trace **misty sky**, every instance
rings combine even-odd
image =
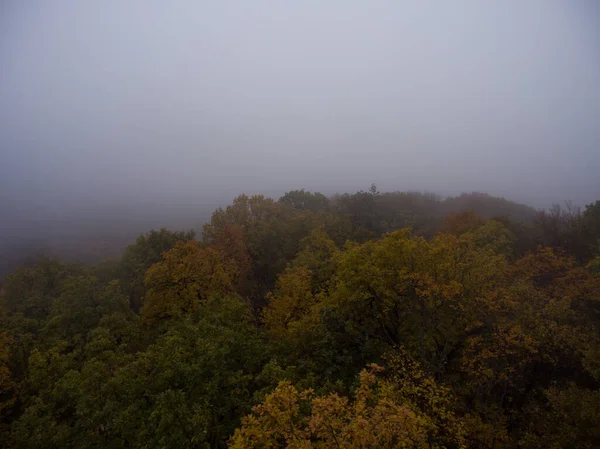
[[[596,1],[531,0],[497,1],[264,1],[4,0],[0,7],[0,184],[2,201],[24,214],[82,204],[163,200],[230,198],[241,192],[278,192],[303,187],[328,193],[366,189],[375,181],[381,190],[427,190],[449,195],[476,189],[537,205],[570,199],[583,204],[600,198],[600,3]]]

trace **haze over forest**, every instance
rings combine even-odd
[[[366,189],[374,181],[381,191],[413,190],[452,195],[478,190],[541,208],[569,199],[582,206],[596,199],[600,190],[600,76],[598,4],[592,1],[420,2],[212,2],[112,1],[1,2],[0,21],[0,240],[15,242],[22,238],[143,232],[153,226],[194,227],[207,219],[215,207],[225,205],[237,194],[259,192],[276,198],[288,190],[304,188],[329,194]]]
[[[595,449],[600,448],[600,6],[599,0],[314,1],[88,0],[0,0],[0,449],[248,449],[271,448],[370,449]]]

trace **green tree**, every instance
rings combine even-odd
[[[290,264],[292,268],[304,268],[310,270],[312,277],[312,289],[313,293],[317,293],[326,290],[328,283],[335,271],[337,257],[339,250],[335,243],[323,228],[316,228],[306,237],[300,241],[300,250]]]
[[[564,389],[553,387],[544,392],[545,400],[543,405],[531,404],[525,409],[527,413],[527,430],[520,442],[520,447],[529,448],[538,448],[542,447],[555,448],[566,448],[588,449],[597,448],[600,444],[600,429],[597,424],[600,420],[600,390],[583,389],[572,385]]]
[[[272,286],[276,278],[277,273],[282,270],[287,262],[285,254],[285,226],[280,204],[261,195],[255,195],[251,197],[240,195],[225,209],[218,208],[213,214],[210,222],[204,225],[203,232],[203,241],[207,244],[213,244],[228,226],[235,226],[240,230],[252,261],[252,277],[254,281],[253,294],[254,300],[260,302],[262,297]]]
[[[5,332],[0,332],[0,424],[0,436],[8,439],[7,432],[6,423],[13,411],[13,407],[16,401],[17,385],[13,378],[11,366],[11,347],[15,341]]]
[[[494,255],[479,249],[470,238],[458,238],[444,233],[429,242],[420,237],[413,237],[407,229],[385,235],[382,239],[351,247],[340,256],[334,279],[334,287],[327,302],[328,314],[340,314],[339,320],[345,323],[343,341],[353,338],[364,341],[361,345],[373,345],[372,339],[385,346],[403,345],[428,369],[442,376],[451,358],[456,356],[466,334],[477,331],[493,308],[493,288],[500,282],[507,263],[503,255]]]
[[[268,354],[267,347],[258,330],[252,323],[253,319],[248,306],[241,300],[234,298],[215,298],[212,302],[205,303],[197,310],[195,319],[188,317],[182,321],[172,322],[167,332],[145,351],[137,354],[132,362],[120,369],[106,386],[105,393],[112,413],[107,424],[115,439],[124,440],[129,447],[177,447],[186,448],[209,447],[225,447],[225,441],[239,423],[239,418],[249,411],[253,391],[259,387],[255,380]]]
[[[321,211],[327,211],[329,208],[329,201],[326,196],[318,192],[312,193],[302,189],[300,190],[295,190],[287,192],[279,199],[280,203],[299,210],[309,210],[314,212]]]
[[[116,270],[124,292],[128,295],[132,309],[138,313],[141,306],[141,301],[147,291],[144,285],[144,279],[146,271],[153,265],[161,260],[162,254],[175,246],[178,241],[187,241],[192,240],[196,237],[194,231],[171,231],[165,228],[158,230],[152,230],[139,236],[135,243],[126,248]]]
[[[82,271],[83,267],[79,265],[62,264],[59,260],[44,258],[31,267],[21,267],[7,277],[3,285],[4,293],[1,298],[3,306],[10,313],[21,313],[27,318],[32,318],[38,320],[44,320],[50,313],[53,301],[60,295],[63,281],[68,277]]]
[[[88,273],[77,276],[72,276],[64,280],[61,294],[53,301],[50,314],[42,330],[47,343],[57,340],[67,341],[75,345],[83,343],[89,330],[95,328],[103,317],[116,313],[132,319],[133,312],[129,308],[128,298],[121,292],[119,281],[112,281],[107,285],[101,285],[97,278]]]

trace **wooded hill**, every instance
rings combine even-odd
[[[0,315],[0,446],[12,448],[220,448],[299,447],[596,448],[600,443],[600,200],[582,211],[569,205],[542,212],[481,193],[446,199],[422,193],[379,193],[374,185],[369,191],[330,197],[301,190],[288,192],[278,200],[241,194],[227,208],[217,209],[196,239],[195,232],[149,231],[128,246],[120,258],[91,265],[44,258],[14,270],[4,281]]]

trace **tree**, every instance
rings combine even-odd
[[[299,392],[288,382],[281,382],[272,394],[267,395],[263,403],[253,409],[254,413],[244,418],[242,427],[236,430],[230,442],[230,447],[237,449],[267,447],[281,447],[306,448],[316,446],[325,448],[420,447],[431,447],[427,444],[425,419],[419,416],[409,408],[390,399],[385,392],[386,388],[379,383],[375,375],[381,368],[373,364],[369,371],[363,370],[360,376],[360,384],[353,400],[333,394],[325,396],[315,396],[312,390]]]
[[[144,284],[144,278],[147,270],[154,264],[160,261],[163,253],[169,250],[175,246],[177,242],[193,240],[195,237],[195,231],[171,231],[162,227],[159,231],[153,230],[141,235],[137,238],[135,243],[126,248],[117,268],[118,276],[124,291],[129,297],[131,306],[134,311],[139,312],[142,299],[146,291]]]
[[[554,204],[550,210],[538,213],[535,220],[536,226],[539,230],[540,234],[540,243],[547,246],[560,248],[565,251],[581,260],[587,260],[590,255],[590,246],[594,241],[587,241],[583,217],[581,209],[570,202],[566,202],[562,207],[560,204]]]
[[[337,197],[335,202],[338,213],[348,218],[352,224],[353,228],[353,239],[360,241],[364,241],[375,236],[382,231],[380,220],[376,203],[377,196],[370,192],[360,191],[352,195],[346,194]]]
[[[526,432],[520,442],[520,447],[529,448],[538,448],[542,447],[555,448],[569,447],[580,449],[590,449],[598,447],[600,443],[600,429],[597,424],[600,419],[600,391],[579,388],[572,385],[564,389],[553,387],[544,392],[545,400],[543,405],[533,404],[526,408],[528,425]]]
[[[181,320],[172,321],[169,329],[146,350],[137,354],[132,361],[119,369],[109,380],[101,392],[110,414],[106,415],[106,426],[112,441],[123,441],[128,447],[177,447],[186,448],[209,447],[225,447],[225,441],[239,423],[240,417],[249,412],[252,393],[261,386],[255,380],[268,354],[268,347],[255,326],[248,306],[241,299],[222,297],[200,305],[195,317],[188,316]],[[90,413],[101,413],[105,410],[97,406]]]
[[[510,233],[514,239],[514,251],[510,258],[514,259],[524,256],[527,252],[531,252],[535,251],[539,243],[539,240],[536,229],[532,223],[525,223],[516,221],[508,217],[502,216],[495,216],[492,220],[502,224]]]
[[[11,412],[16,400],[17,385],[13,378],[11,367],[11,347],[14,341],[11,336],[4,332],[0,332],[0,424],[0,436],[6,437],[7,430],[4,423],[8,422]]]
[[[466,234],[472,238],[474,242],[478,247],[488,251],[492,254],[501,254],[511,259],[515,252],[516,238],[507,227],[500,222],[495,220],[489,220],[480,226],[466,233]]]
[[[433,194],[422,193],[418,192],[389,192],[378,194],[375,199],[380,219],[381,232],[392,232],[399,229],[410,227],[415,234],[430,237],[431,238],[439,226],[440,219],[439,214],[440,204],[441,198]]]
[[[459,387],[462,395],[471,399],[474,408],[489,417],[496,416],[500,421],[505,420],[501,409],[521,410],[528,400],[553,385],[576,381],[583,386],[595,385],[600,375],[600,369],[595,361],[600,341],[597,336],[597,307],[600,296],[600,284],[586,271],[577,266],[574,258],[566,256],[562,251],[549,248],[541,248],[535,253],[528,254],[510,267],[506,285],[498,291],[495,300],[495,309],[491,319],[479,334],[470,336],[466,342],[462,355],[462,372],[466,375]]]
[[[269,302],[265,309],[264,315],[266,327],[276,336],[284,337],[290,326],[297,325],[311,310],[316,303],[311,286],[311,279],[312,275],[311,271],[305,268],[300,267],[293,269],[289,269],[279,276],[277,283],[275,292],[268,295]]]
[[[164,253],[162,262],[158,262],[148,269],[145,279],[145,285],[147,292],[144,298],[141,313],[142,320],[147,323],[152,323],[167,318],[174,317],[184,314],[194,312],[202,303],[219,296],[233,294],[235,281],[239,278],[239,269],[235,261],[228,260],[225,255],[213,248],[203,247],[196,241],[178,242],[174,248]]]
[[[53,301],[59,296],[63,281],[71,275],[82,272],[82,265],[74,265],[64,264],[55,259],[45,258],[28,268],[23,267],[19,268],[12,274],[8,276],[3,286],[4,292],[2,296],[2,302],[7,311],[13,313],[22,313],[25,317],[40,320],[45,319],[49,314]]]
[[[171,326],[149,346],[132,354],[127,352],[127,344],[119,344],[119,334],[111,329],[108,321],[91,331],[84,351],[86,358],[81,360],[82,352],[69,352],[67,344],[59,343],[47,351],[34,350],[29,361],[29,372],[21,414],[11,426],[11,435],[16,448],[76,447],[154,448],[167,447],[195,448],[202,447],[224,448],[226,440],[240,422],[240,417],[248,413],[253,392],[263,387],[256,379],[268,355],[268,346],[255,326],[248,306],[239,298],[217,298],[199,307],[196,316],[171,321]]]
[[[474,212],[473,210],[450,214],[444,220],[440,229],[440,232],[458,236],[459,235],[474,231],[485,223],[485,220]]]
[[[323,228],[316,228],[306,237],[300,241],[300,250],[291,263],[291,267],[296,268],[302,267],[310,270],[312,286],[311,289],[313,293],[318,293],[325,290],[329,281],[335,270],[336,264],[336,260],[339,250],[335,243],[328,235]]]
[[[218,208],[213,214],[210,222],[204,225],[203,232],[203,238],[205,242],[210,243],[217,237],[217,235],[223,232],[227,224],[238,226],[246,237],[258,227],[266,223],[277,220],[280,212],[280,205],[271,199],[266,198],[262,195],[256,195],[249,197],[246,195],[240,195],[233,200],[232,204],[226,207],[226,209]]]
[[[222,232],[216,235],[212,247],[217,251],[224,256],[225,259],[234,264],[236,268],[235,273],[232,279],[236,291],[240,294],[251,294],[252,261],[242,232],[239,226],[235,225],[226,224],[223,228]]]
[[[42,331],[48,341],[67,341],[74,345],[82,344],[89,330],[95,328],[103,317],[113,314],[119,314],[126,318],[131,319],[133,314],[129,307],[128,299],[121,291],[118,280],[112,281],[107,285],[100,284],[97,278],[89,274],[84,275],[72,276],[64,280],[62,292],[52,303],[51,312]]]
[[[218,208],[213,214],[210,223],[205,224],[203,230],[203,241],[207,244],[213,244],[216,238],[223,233],[228,225],[235,225],[240,231],[251,258],[254,284],[253,298],[259,303],[264,295],[272,286],[278,273],[284,268],[287,262],[285,251],[285,225],[280,204],[261,195],[255,195],[251,197],[240,195],[225,209]]]
[[[470,211],[485,219],[502,216],[520,223],[531,223],[535,218],[537,212],[534,208],[505,199],[501,197],[495,197],[485,193],[477,192],[463,193],[459,196],[446,198],[442,203],[440,211],[441,215],[445,215]]]
[[[265,305],[264,299],[267,292],[273,289],[278,276],[294,258],[300,249],[300,241],[310,234],[312,230],[322,227],[343,242],[349,234],[346,222],[335,215],[322,211],[315,211],[300,206],[292,208],[289,203],[297,200],[296,196],[305,196],[302,192],[295,192],[285,199],[283,203],[274,201],[261,195],[252,196],[240,195],[225,209],[217,209],[209,222],[204,226],[203,240],[206,245],[212,245],[228,226],[235,226],[248,251],[252,265],[252,281],[247,289],[254,305],[257,309]]]
[[[421,365],[402,347],[396,347],[384,354],[386,368],[381,375],[386,387],[386,393],[394,402],[403,404],[420,415],[424,418],[424,426],[428,435],[427,440],[430,447],[464,447],[466,439],[476,440],[467,422],[457,416],[458,400],[450,387],[436,382],[434,378],[423,370]],[[477,447],[485,447],[481,442],[477,440]]]
[[[309,210],[314,212],[321,211],[327,211],[329,208],[329,201],[326,196],[318,192],[312,193],[302,189],[300,190],[295,190],[287,192],[279,199],[280,203],[299,210]]]
[[[409,230],[401,230],[386,235],[382,239],[349,248],[340,256],[333,282],[334,286],[327,301],[328,314],[340,315],[339,321],[345,322],[343,340],[370,338],[388,346],[404,345],[410,353],[419,359],[425,368],[443,376],[451,357],[456,357],[465,335],[476,331],[493,309],[493,290],[501,280],[507,265],[505,257],[478,249],[470,238],[462,239],[443,233],[430,242],[411,235]]]
[[[589,254],[598,254],[598,250],[600,239],[600,200],[587,205],[582,216],[582,226],[585,240],[590,252]]]
[[[596,252],[597,254],[595,258],[594,258],[589,262],[587,266],[589,270],[593,273],[597,275],[600,275],[600,239],[598,242],[598,248]]]

